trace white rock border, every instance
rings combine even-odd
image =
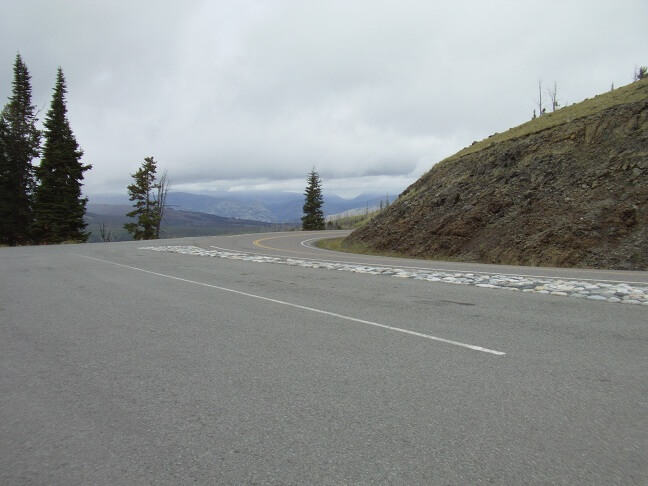
[[[557,296],[566,296],[606,302],[648,306],[648,285],[571,280],[555,278],[501,275],[491,275],[479,273],[459,272],[443,272],[428,270],[415,270],[392,267],[366,265],[286,258],[216,250],[209,250],[193,246],[149,246],[138,249],[201,256],[205,256],[265,263],[283,264],[311,268],[320,268],[374,275],[389,276],[461,285],[470,285],[482,288],[497,288],[528,293],[536,293]]]

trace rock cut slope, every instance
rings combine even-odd
[[[544,116],[473,145],[436,165],[402,193],[392,205],[346,239],[344,245],[357,244],[376,250],[394,252],[414,257],[542,266],[573,266],[644,270],[648,269],[648,80],[643,80]]]

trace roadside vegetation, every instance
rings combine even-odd
[[[356,229],[362,227],[372,219],[376,215],[380,213],[380,210],[375,210],[373,211],[368,211],[361,214],[340,217],[328,221],[325,228],[330,229],[339,230],[346,229]]]
[[[391,203],[390,202],[389,195],[386,195],[385,200],[381,200],[378,206],[371,207],[367,206],[364,212],[355,212],[352,214],[348,214],[350,211],[330,217],[326,224],[326,229],[336,230],[351,229],[356,229],[360,228],[366,224],[389,207]]]
[[[389,256],[394,257],[405,256],[396,252],[388,251],[379,251],[357,242],[345,243],[345,238],[328,238],[319,240],[314,243],[316,247],[323,249],[348,253],[363,254],[381,256]]]
[[[355,241],[351,242],[347,241],[342,237],[338,237],[334,238],[328,238],[317,240],[314,245],[318,248],[346,253],[368,255],[385,257],[404,258],[410,259],[413,257],[405,253],[395,251],[379,250]],[[464,261],[459,259],[451,257],[444,257],[442,261]],[[425,257],[418,257],[418,259],[425,260],[430,260],[433,258]]]

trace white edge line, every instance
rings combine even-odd
[[[316,249],[317,248],[310,245],[306,245],[306,243],[308,243],[312,241],[322,239],[321,237],[314,237],[316,238],[312,238],[301,241],[300,245],[306,248],[312,249]]]
[[[479,346],[459,342],[397,327],[343,315],[323,310],[266,297],[236,290],[214,285],[156,272],[107,260],[77,254],[76,256],[100,262],[114,265],[145,273],[193,284],[215,289],[265,301],[287,306],[342,319],[402,333],[431,340],[491,354],[499,356],[505,355],[507,353]]]

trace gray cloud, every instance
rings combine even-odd
[[[528,120],[534,107],[539,77],[548,85],[557,80],[562,101],[575,102],[629,82],[634,65],[646,65],[648,3],[642,0],[610,1],[401,1],[366,0],[209,2],[149,0],[98,2],[64,0],[54,1],[17,1],[5,6],[0,22],[0,92],[10,96],[13,58],[19,50],[31,71],[36,104],[48,107],[57,65],[62,65],[68,81],[68,105],[70,121],[88,162],[94,165],[86,180],[87,192],[123,191],[144,157],[153,154],[179,187],[199,190],[245,188],[301,190],[306,172],[316,165],[330,189],[349,194],[366,190],[399,191],[440,160],[474,141]]]

